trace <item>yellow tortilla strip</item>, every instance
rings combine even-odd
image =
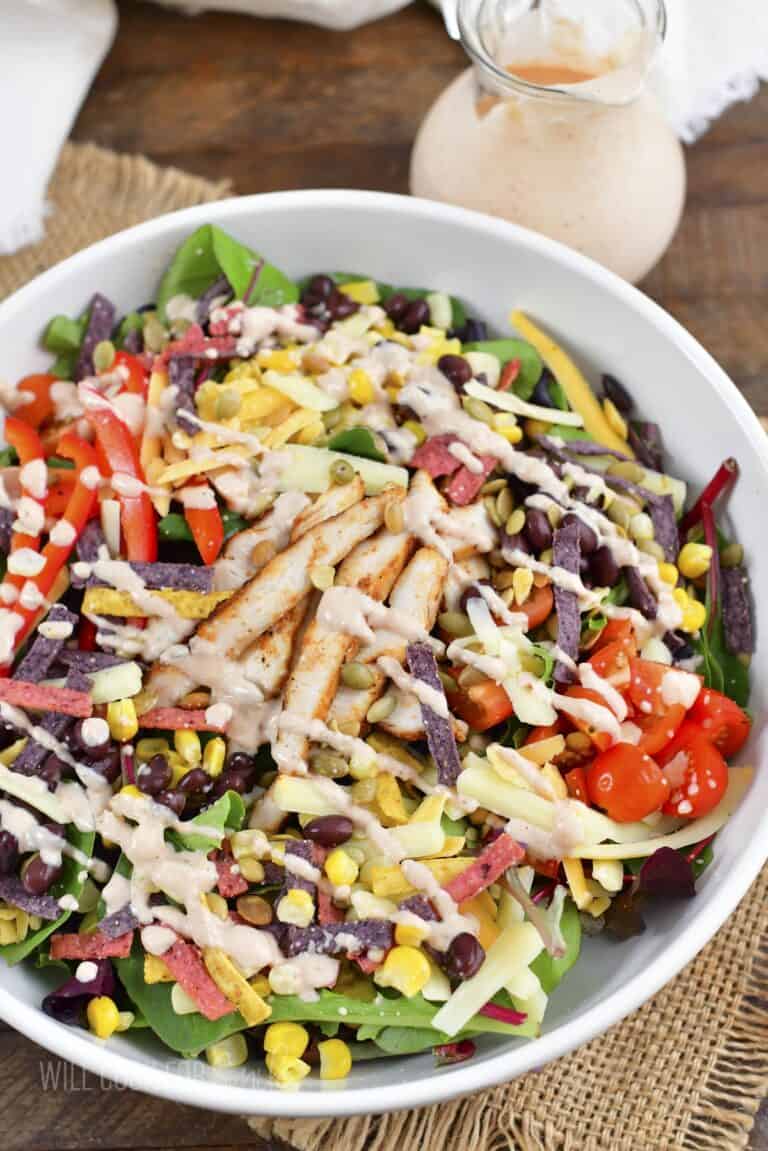
[[[172,605],[178,616],[183,619],[194,620],[205,620],[218,605],[230,598],[232,592],[227,591],[206,593],[178,590],[159,590],[148,593]],[[133,618],[147,615],[147,611],[136,603],[129,593],[114,588],[87,588],[83,601],[83,613]]]
[[[210,976],[225,996],[239,1011],[249,1026],[257,1026],[265,1021],[271,1014],[271,1008],[250,985],[224,951],[219,948],[204,948],[203,953],[203,960]]]
[[[231,465],[235,457],[249,459],[254,453],[245,445],[233,444],[209,455],[191,458],[169,465],[158,477],[157,482],[162,485],[174,485],[193,476],[226,467]]]

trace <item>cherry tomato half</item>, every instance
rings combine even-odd
[[[618,743],[598,756],[586,770],[586,783],[590,801],[618,822],[631,822],[642,819],[663,807],[670,795],[670,786],[661,769],[652,758],[631,744]]]
[[[491,680],[470,685],[467,689],[449,695],[449,703],[452,710],[476,732],[482,732],[502,722],[512,715],[513,707],[509,696],[503,686]]]
[[[618,639],[601,647],[590,654],[588,661],[596,673],[620,690],[628,686],[631,679],[630,662],[635,650],[634,644],[631,639]]]
[[[553,608],[554,600],[554,594],[550,584],[539,587],[534,584],[528,597],[518,610],[527,615],[528,625],[527,630],[531,630],[541,625],[549,616]]]
[[[570,723],[578,730],[587,734],[595,747],[602,751],[610,747],[612,740],[610,732],[601,729],[591,723],[589,719],[579,717],[566,712],[566,716]],[[574,684],[567,689],[566,696],[575,700],[583,700],[596,705],[612,714],[604,697],[594,690],[582,687]],[[565,710],[561,705],[561,711]]]
[[[642,734],[637,745],[640,750],[651,756],[656,756],[673,738],[686,716],[685,708],[679,704],[671,704],[662,714],[654,715],[647,715],[637,710],[631,722],[640,728]]]
[[[679,697],[690,695],[694,700],[700,686],[700,678],[688,672],[659,663],[639,658],[634,658],[630,660],[631,677],[628,690],[629,700],[640,713],[648,715],[661,715],[672,705],[678,703],[685,705],[685,699]]]
[[[706,687],[700,693],[689,714],[689,718],[700,726],[726,759],[739,752],[748,737],[751,727],[751,721],[748,715],[728,696]]]
[[[610,618],[600,631],[591,649],[594,653],[601,648],[617,641],[621,641],[630,645],[633,654],[637,650],[637,646],[631,620],[622,618]]]
[[[569,796],[582,802],[588,805],[589,801],[586,773],[584,767],[578,766],[567,772],[563,777],[569,792]]]
[[[728,766],[722,755],[705,731],[691,720],[686,720],[658,758],[668,775],[672,791],[663,809],[665,813],[692,819],[701,817],[717,806],[726,790],[728,782]]]

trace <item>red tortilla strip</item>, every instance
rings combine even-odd
[[[448,884],[444,885],[444,889],[456,903],[461,903],[472,898],[491,885],[500,877],[507,868],[521,862],[525,854],[523,847],[506,833],[502,833],[477,857],[470,867],[452,879]]]
[[[1,679],[0,684],[0,701],[25,709],[69,715],[80,718],[87,718],[92,715],[93,707],[89,694],[64,687],[44,686],[26,681],[9,679]]]
[[[215,1021],[235,1010],[233,1004],[226,998],[208,973],[198,948],[178,938],[173,946],[161,956],[176,981],[195,1003],[204,1017],[211,1021]]]
[[[215,851],[209,856],[215,864],[217,871],[217,890],[222,897],[227,899],[236,897],[247,892],[249,884],[236,868],[237,864],[233,856],[227,852]]]
[[[126,958],[130,955],[133,939],[133,930],[129,931],[113,939],[98,930],[90,933],[73,933],[54,935],[51,940],[50,955],[52,959],[81,961],[111,958]]]
[[[458,506],[465,506],[473,501],[490,474],[497,465],[498,461],[494,456],[477,456],[483,466],[481,472],[474,472],[464,465],[455,473],[445,489],[444,493],[451,503]]]
[[[365,956],[357,956],[354,960],[363,973],[369,975],[376,971],[382,964],[383,960],[374,961]]]
[[[139,723],[141,728],[172,730],[190,730],[223,733],[225,727],[215,725],[208,722],[206,718],[206,712],[201,709],[170,708],[154,708],[139,717]]]
[[[411,467],[427,471],[431,478],[435,479],[448,475],[452,475],[460,466],[460,462],[449,450],[451,444],[457,441],[457,437],[451,434],[445,434],[429,438],[417,448],[412,457],[410,463]]]
[[[338,923],[344,921],[344,914],[343,910],[335,905],[331,897],[327,892],[320,888],[317,893],[318,922],[323,925],[333,923]]]

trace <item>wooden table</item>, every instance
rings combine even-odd
[[[160,164],[173,164],[212,179],[231,178],[238,193],[327,185],[406,192],[409,150],[417,125],[436,95],[465,63],[461,49],[442,34],[437,14],[421,3],[349,35],[288,23],[217,14],[190,19],[151,5],[120,0],[120,33],[75,126],[74,137],[126,152],[143,152]],[[671,250],[643,286],[689,328],[725,367],[761,415],[768,414],[768,109],[768,87],[753,103],[732,109],[688,155],[689,195],[684,221]],[[6,1029],[0,1035],[6,1151],[54,1151],[72,1148],[226,1148],[261,1145],[242,1121],[134,1094],[67,1066]],[[753,1151],[768,1151],[768,1108],[750,1141]]]

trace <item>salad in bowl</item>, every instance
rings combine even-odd
[[[734,762],[747,738],[752,615],[742,549],[718,520],[739,468],[728,458],[701,492],[690,493],[664,454],[661,433],[611,374],[594,390],[571,357],[527,314],[512,312],[510,334],[492,333],[454,296],[321,268],[298,283],[219,227],[207,223],[182,242],[150,302],[123,316],[97,291],[81,315],[51,317],[42,337],[54,363],[6,388],[0,498],[0,957],[61,970],[41,1006],[52,1017],[119,1044],[119,1033],[148,1028],[172,1052],[229,1068],[254,1061],[280,1084],[346,1079],[354,1061],[432,1050],[440,1063],[471,1059],[479,1035],[537,1037],[552,993],[578,959],[582,932],[626,942],[643,931],[657,900],[689,899],[752,775]]]

